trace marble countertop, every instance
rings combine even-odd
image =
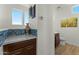
[[[8,28],[2,28],[4,29],[0,29],[0,31],[8,30]]]
[[[17,42],[27,40],[35,38],[38,38],[36,36],[30,35],[21,35],[17,36],[12,36],[8,38],[7,38],[3,44],[4,45]]]

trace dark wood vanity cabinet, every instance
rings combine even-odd
[[[36,38],[32,39],[19,42],[8,44],[3,46],[3,54],[6,55],[36,55]]]

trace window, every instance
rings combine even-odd
[[[79,13],[79,5],[76,5],[72,7],[72,13],[77,14]]]
[[[23,23],[22,19],[23,21],[23,12],[21,10],[17,9],[12,9],[12,25],[22,25],[22,21]]]
[[[28,12],[25,12],[24,15],[24,25],[27,23],[29,23],[29,16]]]

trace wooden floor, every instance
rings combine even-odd
[[[71,44],[67,44],[63,46],[59,45],[56,49],[55,54],[58,55],[79,55],[79,46],[69,45]]]

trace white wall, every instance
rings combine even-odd
[[[29,20],[30,26],[32,29],[37,29],[37,20],[38,20],[36,16],[34,19],[31,19]]]
[[[72,5],[60,5],[61,8],[56,8],[55,12],[56,14],[55,15],[54,24],[55,32],[59,32],[63,40],[64,38],[68,43],[72,44],[77,45],[79,46],[79,19],[78,20],[78,27],[75,27],[63,28],[60,27],[61,20],[62,20],[66,18],[74,17],[74,16],[79,18],[79,16],[79,14],[72,14],[72,10],[70,9],[72,9]]]
[[[53,23],[52,19],[53,21],[52,14],[53,10],[52,7],[51,9],[52,5],[47,5],[43,4],[45,5],[38,5],[38,24],[37,22],[38,26],[38,34],[37,47],[37,54],[42,55],[49,55],[54,54],[54,43],[53,30]],[[43,18],[41,21],[40,16],[43,16]]]
[[[7,28],[24,28],[24,25],[20,26],[18,26],[12,25],[12,20],[11,16],[12,18],[11,12],[13,8],[16,8],[22,10],[23,12],[27,11],[27,8],[23,6],[16,4],[9,4],[11,5],[7,4],[8,5],[4,4],[6,5],[0,5],[0,29]]]

